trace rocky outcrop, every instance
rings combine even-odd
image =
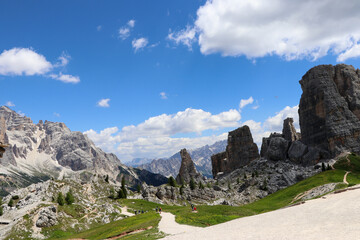
[[[49,227],[53,226],[57,223],[56,208],[54,205],[42,209],[39,213],[39,217],[36,222],[36,226],[41,228],[45,227]]]
[[[299,140],[299,134],[297,133],[295,128],[293,124],[294,121],[293,118],[287,118],[284,120],[282,134],[286,141],[292,142],[298,140]]]
[[[299,108],[300,126],[302,135],[300,140],[308,146],[317,149],[311,149],[311,157],[325,158],[329,156],[334,156],[346,150],[358,153],[360,152],[360,71],[348,65],[341,64],[336,66],[328,65],[322,65],[312,68],[305,74],[300,82],[303,93],[301,97]]]
[[[288,141],[282,137],[273,137],[271,138],[270,139],[269,145],[267,148],[266,157],[270,160],[277,161],[281,160],[285,160],[287,157],[287,153],[289,146],[289,141]]]
[[[191,158],[189,154],[186,149],[182,149],[180,152],[181,160],[182,158],[181,165],[181,166],[178,174],[176,178],[177,183],[182,184],[182,182],[189,183],[192,178],[195,179],[201,178],[201,176],[197,171],[195,167],[194,163]]]
[[[213,170],[212,170],[214,178],[219,172],[225,173],[229,173],[236,169],[244,166],[255,159],[259,158],[259,154],[257,145],[253,141],[253,139],[249,127],[245,125],[233,131],[229,132],[227,145],[225,153],[220,153],[211,157]]]

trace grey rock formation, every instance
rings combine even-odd
[[[300,82],[303,93],[301,97],[299,108],[300,126],[302,135],[301,140],[306,145],[320,149],[319,151],[326,155],[327,152],[334,156],[346,150],[360,153],[360,93],[360,72],[349,65],[340,64],[335,66],[329,65],[323,65],[317,66],[311,69],[305,74]],[[311,159],[317,158],[314,150],[313,152]]]
[[[298,137],[296,130],[293,124],[293,118],[287,118],[284,120],[282,133],[284,138],[288,141],[291,142],[298,140],[299,140]]]
[[[212,157],[212,164],[213,170],[212,170],[214,178],[219,172],[225,173],[229,173],[238,168],[246,165],[250,162],[258,158],[259,158],[259,154],[257,145],[253,141],[249,126],[246,125],[228,133],[228,144],[226,148],[226,153],[218,154]]]
[[[285,160],[287,157],[287,153],[289,146],[289,141],[281,137],[272,137],[270,140],[270,141],[266,154],[267,158],[270,160],[276,161],[281,160]]]
[[[182,149],[180,152],[181,158],[182,160],[180,169],[178,174],[176,178],[177,183],[181,184],[184,180],[185,183],[189,183],[192,178],[195,180],[196,179],[201,178],[201,176],[197,171],[193,162],[189,154],[186,149]]]
[[[308,151],[308,147],[300,141],[295,141],[293,142],[292,142],[288,152],[288,156],[290,160],[296,163],[302,163],[303,157]]]
[[[41,228],[45,227],[49,227],[53,226],[57,223],[56,208],[53,204],[52,206],[47,207],[42,209],[39,213],[39,217],[36,222],[36,226]]]

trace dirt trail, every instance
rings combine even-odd
[[[347,181],[347,175],[351,172],[347,171],[344,176],[343,181],[344,183],[348,185],[349,183]]]
[[[129,216],[133,216],[136,214],[128,212],[128,210],[127,206],[125,206],[119,209],[121,209],[121,214],[125,215],[131,217]]]
[[[203,228],[199,227],[195,227],[187,225],[183,225],[178,223],[175,221],[175,216],[172,214],[167,212],[163,212],[162,211],[161,216],[162,217],[159,223],[159,230],[167,234],[174,235],[187,232],[191,232],[196,231]]]

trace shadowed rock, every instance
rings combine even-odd
[[[359,70],[355,70],[352,66],[341,64],[336,66],[328,65],[323,65],[317,66],[311,69],[305,74],[300,82],[303,93],[300,100],[299,111],[300,126],[302,135],[301,140],[305,145],[318,148],[318,150],[309,151],[308,155],[313,156],[310,158],[318,158],[318,155],[327,155],[327,152],[334,156],[346,150],[360,153],[360,75]]]
[[[180,152],[181,160],[182,158],[181,166],[179,172],[179,173],[176,178],[177,183],[182,184],[183,180],[185,183],[189,183],[191,179],[191,178],[196,179],[202,176],[196,171],[196,169],[194,163],[191,158],[189,154],[186,149],[182,149]]]
[[[246,165],[250,162],[260,157],[259,154],[257,145],[253,141],[249,126],[246,125],[228,133],[228,144],[225,152],[214,155],[211,157],[213,170],[212,171],[214,178],[220,172],[225,173],[229,173],[236,169]]]

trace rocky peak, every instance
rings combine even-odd
[[[285,139],[286,140],[292,142],[300,139],[293,124],[294,121],[293,118],[287,118],[284,120],[282,133]]]
[[[351,66],[343,64],[334,66],[330,65],[323,65],[317,66],[311,69],[305,74],[300,82],[303,93],[300,100],[299,109],[300,126],[302,135],[301,141],[305,144],[314,148],[320,149],[323,155],[327,153],[334,156],[346,150],[360,153],[360,77],[359,70]]]
[[[249,127],[245,125],[245,126],[239,128],[230,132],[229,131],[228,140],[226,151],[221,153],[216,154],[211,157],[213,170],[213,176],[216,177],[218,173],[229,173],[238,168],[242,167],[246,165],[250,162],[260,157],[259,154],[257,145],[254,143],[251,132]]]
[[[194,163],[191,158],[189,153],[188,153],[186,149],[182,149],[180,152],[181,159],[182,159],[180,168],[179,173],[176,178],[176,181],[180,184],[181,184],[183,180],[186,183],[190,182],[191,178],[195,179],[199,177],[200,177],[200,175],[196,170]]]

